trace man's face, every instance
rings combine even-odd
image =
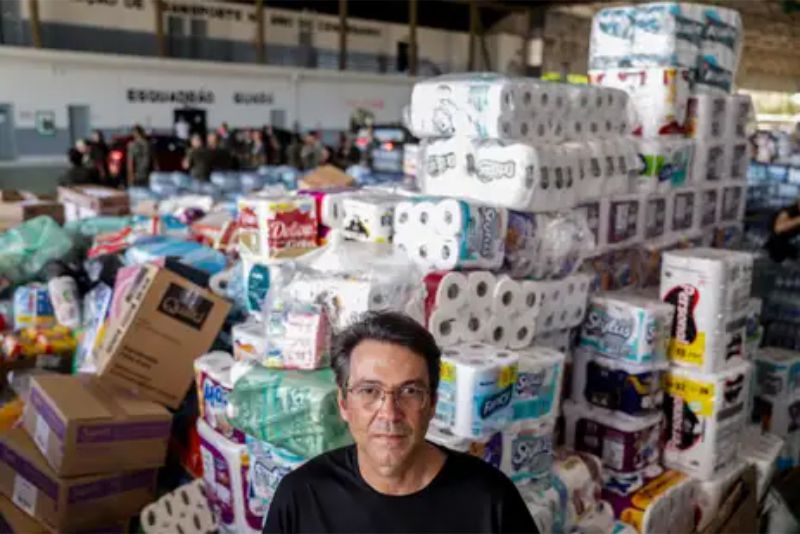
[[[217,135],[213,133],[209,133],[207,137],[207,143],[210,148],[217,148],[219,139]]]
[[[422,445],[430,422],[435,412],[435,397],[430,391],[430,383],[425,359],[408,349],[398,345],[371,340],[364,340],[356,346],[351,354],[350,365],[349,390],[344,396],[340,390],[339,403],[341,415],[348,425],[360,453],[366,454],[372,464],[388,473],[392,473],[403,468],[410,457]],[[371,407],[364,401],[365,397],[357,393],[365,388],[375,388],[395,391],[395,396],[388,394]],[[416,389],[424,391],[423,403],[409,401],[408,396],[400,393],[401,388],[405,388],[406,392]]]

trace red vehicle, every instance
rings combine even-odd
[[[186,153],[187,143],[170,133],[150,133],[148,137],[150,141],[154,160],[154,170],[169,172],[182,170],[182,163]],[[109,174],[119,183],[124,183],[127,177],[127,146],[132,139],[130,135],[114,136],[110,144],[108,159]]]

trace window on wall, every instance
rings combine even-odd
[[[192,58],[201,59],[205,58],[203,47],[206,41],[208,32],[208,21],[201,19],[191,19],[190,24],[190,54]]]
[[[170,15],[167,18],[167,34],[168,54],[172,57],[185,57],[184,48],[183,46],[185,37],[184,20],[180,17]]]

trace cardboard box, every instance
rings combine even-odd
[[[156,469],[150,469],[71,478],[59,478],[49,466],[31,438],[20,427],[0,435],[0,494],[10,498],[14,504],[49,527],[60,530],[73,531],[114,524],[135,514],[155,499]]]
[[[115,216],[130,214],[130,201],[127,192],[103,186],[86,185],[82,186],[58,187],[58,198],[64,205],[66,221],[76,220],[88,217],[103,215]]]
[[[0,532],[18,534],[50,534],[51,530],[27,514],[21,509],[14,505],[10,499],[4,496],[0,495]]]
[[[98,375],[103,382],[121,387],[171,408],[178,408],[193,381],[193,361],[208,351],[221,328],[230,308],[228,301],[166,269],[149,264],[140,267],[133,277],[127,277],[127,290],[123,298],[114,297],[105,335],[96,352]],[[123,289],[118,282],[118,292]]]
[[[0,190],[0,228],[3,229],[12,227],[29,219],[42,215],[50,216],[60,224],[64,223],[64,208],[62,204],[51,198],[26,191],[10,190]]]
[[[325,189],[347,187],[354,185],[355,179],[334,166],[330,165],[324,165],[309,173],[300,179],[298,185],[298,189]]]
[[[164,465],[172,418],[171,414],[163,407],[151,401],[136,398],[125,392],[113,391],[89,375],[37,375],[32,378],[29,400],[25,408],[23,420],[24,427],[55,472],[60,476],[74,476],[117,471],[159,467]]]

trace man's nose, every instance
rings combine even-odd
[[[394,394],[386,392],[379,408],[379,415],[387,419],[394,420],[399,419],[402,412],[399,408]]]

